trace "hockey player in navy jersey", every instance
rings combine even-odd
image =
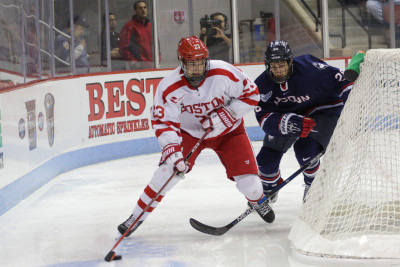
[[[194,166],[195,160],[202,150],[207,148],[215,150],[226,170],[227,177],[236,183],[236,187],[253,206],[265,221],[271,223],[274,219],[274,214],[269,206],[263,190],[262,184],[258,176],[258,169],[253,150],[245,129],[242,117],[253,110],[259,101],[259,95],[257,87],[244,72],[230,64],[220,60],[210,60],[208,49],[199,38],[193,36],[181,39],[177,50],[180,66],[175,69],[160,82],[155,93],[151,116],[152,126],[161,148],[162,152],[160,163],[151,180],[142,193],[129,218],[118,226],[118,230],[122,235],[130,228],[126,236],[130,235],[156,207],[170,189],[185,177],[186,173]],[[209,129],[213,129],[186,162],[184,158]],[[164,189],[163,187],[172,175],[173,177]],[[174,175],[176,170],[178,174]]]
[[[262,148],[257,156],[257,162],[259,166],[260,175],[266,195],[283,181],[280,170],[280,162],[285,152],[292,146],[298,163],[302,165],[326,149],[353,83],[346,80],[342,71],[311,55],[304,55],[294,58],[287,41],[272,41],[265,51],[265,63],[266,69],[255,81],[259,89],[260,101],[256,110],[256,117],[265,135]],[[303,171],[305,186],[303,202],[312,183],[320,164],[319,160]],[[269,198],[270,203],[276,202],[277,194]]]

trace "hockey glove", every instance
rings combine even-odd
[[[179,171],[177,172],[185,174],[188,170],[188,167],[184,160],[181,150],[182,150],[182,148],[179,144],[173,143],[174,144],[169,144],[164,147],[162,151],[162,156],[160,161],[160,165],[165,162],[165,163],[173,169]]]
[[[215,133],[215,135],[219,135],[227,129],[233,127],[236,121],[236,120],[231,114],[227,108],[223,107],[216,110],[217,111],[211,113],[209,117],[201,121],[202,127],[205,130],[209,129],[213,129],[213,133]]]
[[[287,135],[298,136],[302,138],[303,138],[307,137],[313,128],[316,124],[314,120],[312,118],[306,117],[292,113],[286,113],[281,116],[279,123],[279,130],[283,135]]]

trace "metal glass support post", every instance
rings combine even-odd
[[[24,9],[24,1],[22,1],[20,5],[20,11],[19,15],[20,19],[20,23],[21,31],[20,30],[21,36],[21,55],[22,61],[21,59],[22,72],[24,79],[24,83],[26,83],[26,52],[25,45],[26,47],[25,32],[25,17],[26,15]]]
[[[107,72],[110,72],[111,70],[111,57],[110,40],[110,36],[109,17],[109,4],[108,0],[104,0],[105,12],[105,25],[106,43],[106,49],[107,67]],[[102,37],[101,35],[101,44],[99,45],[103,45],[102,40],[103,35]],[[100,62],[102,59],[102,55],[100,55]],[[101,46],[101,51],[103,51],[103,49]]]
[[[193,2],[192,0],[188,0],[188,10],[189,26],[189,36],[193,36],[194,35],[194,31],[193,14]]]
[[[39,21],[39,0],[36,0],[35,3],[35,22],[37,41],[37,50],[38,48],[37,55],[37,67],[39,78],[40,79],[42,79],[42,75],[41,56],[41,52],[40,31],[39,26],[40,28]]]
[[[70,51],[70,65],[72,73],[73,74],[75,75],[76,74],[75,63],[75,47],[74,28],[74,17],[73,4],[73,0],[69,0],[69,7],[70,25],[70,34],[71,38]]]
[[[390,48],[395,48],[396,46],[395,22],[395,12],[394,7],[395,9],[394,0],[389,0],[389,12],[390,26],[389,30],[390,36]]]
[[[324,58],[328,58],[330,57],[329,42],[329,30],[328,11],[328,1],[326,0],[322,0],[321,9],[321,21],[322,36],[323,52],[323,56]]]
[[[233,60],[234,64],[242,63],[240,62],[239,39],[239,34],[237,14],[238,14],[237,7],[237,0],[231,0],[232,14],[232,38],[233,56]]]
[[[281,39],[280,32],[280,11],[279,0],[274,0],[274,9],[275,27],[275,38],[276,40],[280,40]]]
[[[153,5],[153,29],[154,51],[154,55],[153,59],[155,64],[154,66],[155,68],[159,68],[160,64],[159,50],[158,35],[158,31],[156,26],[157,24],[157,13],[156,4],[156,0],[154,0],[152,1]]]
[[[55,39],[54,28],[54,2],[52,2],[48,9],[49,14],[49,52],[51,56],[50,59],[50,65],[51,77],[55,77],[55,54],[54,43]]]

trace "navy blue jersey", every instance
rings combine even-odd
[[[255,81],[258,87],[261,99],[258,105],[259,107],[256,113],[256,117],[263,130],[268,133],[267,124],[263,123],[268,119],[275,120],[284,113],[294,113],[299,115],[310,116],[314,113],[322,110],[339,116],[342,110],[353,83],[345,80],[343,72],[339,69],[329,65],[323,61],[311,55],[303,55],[293,59],[293,72],[288,81],[283,84],[277,84],[271,80],[265,70]]]

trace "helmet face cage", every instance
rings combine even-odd
[[[191,85],[196,86],[200,84],[203,81],[207,74],[209,69],[209,60],[208,58],[195,60],[186,60],[182,57],[180,60],[180,64],[182,69],[184,73],[185,78],[188,80]],[[191,74],[191,73],[195,73],[196,74]]]
[[[207,48],[201,40],[195,36],[186,38],[182,38],[179,43],[177,52],[180,65],[185,77],[189,83],[193,86],[197,86],[203,81],[207,74],[209,69],[209,53]]]
[[[281,84],[286,82],[290,77],[293,71],[293,56],[290,47],[286,41],[272,41],[269,45],[265,53],[265,64],[268,76],[276,83]],[[288,64],[288,72],[286,76],[279,78],[272,73],[270,64],[273,62],[284,62],[285,60]]]

